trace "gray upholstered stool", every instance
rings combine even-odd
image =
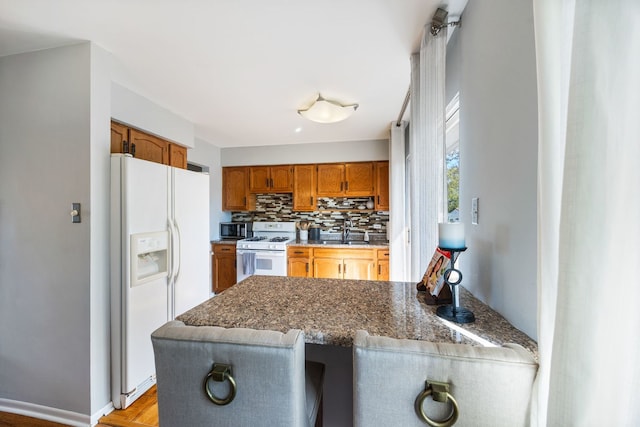
[[[366,331],[357,331],[353,346],[354,368],[354,426],[359,427],[394,426],[425,426],[427,421],[422,420],[423,415],[431,422],[455,421],[455,426],[483,427],[512,427],[528,425],[529,407],[533,383],[537,370],[537,364],[531,354],[519,345],[511,344],[500,347],[478,347],[460,344],[437,344],[423,341],[405,340],[370,336]]]
[[[313,426],[321,415],[321,402],[324,373],[324,365],[305,361],[305,348],[303,331],[292,330],[285,334],[279,332],[238,328],[228,329],[217,327],[197,327],[187,326],[178,321],[171,321],[152,333],[152,338],[156,366],[159,421],[161,427],[235,426]]]

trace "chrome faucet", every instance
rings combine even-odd
[[[352,226],[353,228],[353,222],[349,219],[345,219],[343,225],[342,241],[347,241],[349,237],[351,229]]]

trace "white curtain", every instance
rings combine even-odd
[[[389,144],[390,188],[394,190],[390,192],[390,219],[387,225],[388,229],[390,256],[390,264],[389,279],[392,281],[409,281],[409,272],[405,269],[406,251],[406,230],[405,217],[403,213],[405,209],[405,140],[406,122],[403,121],[399,122],[391,122]]]
[[[640,426],[640,406],[637,394],[640,389],[640,202],[640,28],[640,3],[636,0],[580,1],[534,0],[539,106],[538,254],[539,338],[540,368],[532,408],[532,426]]]
[[[444,176],[445,128],[445,72],[447,32],[446,28],[442,29],[437,36],[432,36],[429,31],[430,25],[426,25],[419,54],[412,54],[410,143],[411,163],[411,281],[418,281],[422,276],[437,245],[438,223],[444,220],[444,193],[443,188]]]

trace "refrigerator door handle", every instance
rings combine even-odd
[[[175,275],[174,280],[174,286],[177,281],[180,275],[181,265],[181,238],[180,229],[178,225],[178,222],[174,220],[174,225],[176,230],[176,234],[178,238],[177,240],[177,244],[174,246],[177,246],[177,266]]]
[[[174,266],[175,262],[174,257],[175,257],[174,252],[174,243],[175,235],[173,223],[170,217],[168,220],[169,245],[169,250],[168,273],[168,284],[172,283],[174,276],[175,270]]]

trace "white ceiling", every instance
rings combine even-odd
[[[90,40],[111,53],[114,60],[113,80],[195,123],[196,136],[221,147],[387,139],[389,123],[397,118],[410,83],[410,54],[418,50],[423,26],[430,21],[437,7],[448,8],[450,17],[461,15],[466,0],[247,0],[0,0],[0,56]],[[361,105],[351,118],[337,124],[319,124],[307,121],[297,114],[296,110],[310,103],[319,91],[325,97]]]

